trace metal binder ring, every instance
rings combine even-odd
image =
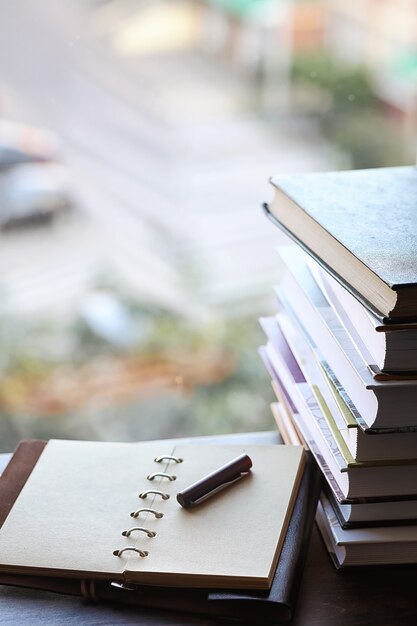
[[[130,512],[130,516],[136,518],[143,512],[147,512],[152,513],[155,517],[156,518],[161,518],[163,517],[163,513],[155,511],[154,509],[148,508],[141,508],[137,510],[131,513]]]
[[[152,481],[153,480],[158,477],[165,478],[166,478],[170,481],[172,481],[176,480],[176,477],[177,476],[162,472],[154,472],[156,473],[149,474],[147,477],[147,479]]]
[[[166,500],[170,498],[170,495],[158,490],[147,490],[139,494],[139,498],[144,499],[149,495],[151,494],[160,495],[163,500]]]
[[[148,556],[149,552],[145,550],[141,550],[135,547],[126,547],[124,548],[119,550],[115,550],[113,551],[113,555],[120,557],[125,551],[133,551],[139,554],[140,557],[144,557]]]
[[[159,463],[165,460],[171,460],[175,462],[176,463],[182,463],[183,461],[183,459],[172,455],[162,455],[157,457],[153,460],[158,463]]]
[[[131,533],[135,531],[139,531],[143,532],[147,534],[147,536],[152,538],[156,536],[156,532],[152,531],[149,530],[143,527],[133,527],[129,529],[122,532],[122,536],[124,536],[129,537]]]

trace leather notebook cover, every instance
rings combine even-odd
[[[19,494],[26,482],[32,470],[39,458],[47,442],[42,440],[28,439],[20,442],[17,447],[10,461],[1,475],[0,482],[0,527],[2,526]]]
[[[287,621],[292,618],[304,567],[317,504],[321,486],[321,474],[311,454],[307,452],[307,462],[272,585],[269,591],[239,591],[136,586],[114,586],[107,581],[94,581],[65,578],[22,575],[0,574],[0,583],[39,589],[74,595],[80,595],[91,600],[112,601],[141,606],[170,609],[179,611],[228,617],[247,620],[260,617],[264,620]],[[25,440],[20,443],[0,479],[0,526],[4,523],[14,503],[47,443],[39,440]]]

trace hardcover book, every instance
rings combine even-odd
[[[332,306],[341,319],[347,331],[368,363],[375,364],[386,379],[393,378],[404,379],[417,376],[417,323],[391,324],[383,324],[365,307],[332,277],[329,273],[324,271],[314,260],[310,259],[309,266],[317,282]]]
[[[343,529],[338,520],[327,497],[322,492],[317,512],[317,523],[330,554],[333,558],[337,568],[350,566],[371,565],[406,564],[417,564],[417,525],[399,526],[386,526],[349,529]]]
[[[317,284],[305,260],[306,256],[299,248],[287,246],[281,246],[278,251],[285,265],[283,277],[278,289],[279,297],[290,310],[289,313],[312,339],[336,375],[369,428],[374,429],[413,429],[417,427],[417,420],[413,408],[417,399],[417,379],[381,380],[376,376],[371,363],[367,363],[347,332],[340,319]]]
[[[264,356],[270,363],[270,368],[274,373],[274,381],[291,398],[291,406],[295,407],[294,416],[297,426],[321,467],[323,459],[331,474],[324,473],[337,498],[343,501],[379,501],[400,498],[416,497],[417,464],[415,459],[400,461],[391,461],[359,463],[352,458],[346,445],[341,445],[342,441],[335,425],[323,399],[319,402],[306,380],[294,378],[294,368],[291,360],[284,355],[288,353],[277,349],[270,339],[263,348]],[[286,341],[281,329],[282,341]],[[336,489],[333,481],[337,483]]]
[[[271,177],[271,182],[275,190],[273,201],[263,207],[270,218],[294,239],[330,273],[381,319],[386,323],[398,321],[417,320],[417,266],[415,261],[417,252],[417,168],[413,166],[394,167]]]
[[[330,489],[325,489],[326,494],[338,519],[342,529],[384,526],[405,525],[417,525],[417,499],[396,501],[389,501],[377,503],[349,504],[343,504],[338,501]]]
[[[347,446],[350,455],[355,461],[364,462],[385,462],[398,461],[409,462],[417,457],[417,432],[388,432],[384,430],[377,434],[364,427],[364,422],[338,381],[327,362],[323,360],[317,347],[309,344],[307,338],[300,332],[296,332],[293,322],[282,310],[275,318],[265,318],[260,321],[270,336],[276,336],[278,326],[282,329],[286,338],[290,343],[291,350],[312,393],[321,407],[324,417],[334,431],[336,439],[341,442],[341,446]]]
[[[388,500],[383,502],[357,503],[343,503],[338,500],[332,488],[325,484],[324,490],[343,529],[400,525],[417,525],[417,500]],[[271,410],[277,424],[281,437],[287,445],[304,445],[307,450],[311,444],[311,449],[315,449],[315,443],[310,441],[308,445],[303,439],[302,435],[296,426],[293,414],[284,391],[274,385],[278,401],[271,404]],[[320,465],[324,475],[329,476],[330,482],[335,483],[334,478],[331,474],[328,466]]]

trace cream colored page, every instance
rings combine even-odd
[[[129,512],[147,504],[137,497],[145,482],[147,473],[159,465],[154,462],[155,455],[171,451],[172,444],[168,444],[169,451],[162,442],[122,443],[63,441],[50,440],[0,532],[0,570],[16,571],[16,567],[27,567],[29,571],[54,570],[67,574],[82,572],[121,574],[124,568],[123,560],[113,555],[113,550],[128,545],[132,542],[120,534],[134,524]]]
[[[162,489],[172,494],[171,500],[158,502],[160,511],[166,513],[162,519],[147,518],[147,526],[158,533],[150,542],[141,536],[134,543],[140,548],[149,549],[149,555],[143,559],[132,553],[121,558],[126,564],[126,575],[128,579],[162,584],[199,586],[219,583],[221,578],[228,577],[225,586],[253,586],[253,579],[262,587],[274,568],[285,533],[282,529],[299,467],[303,449],[298,446],[206,446],[194,445],[175,448],[175,454],[185,459],[181,464],[170,463],[167,470],[178,477],[173,483],[162,477],[160,484]],[[176,502],[175,493],[243,452],[247,452],[254,462],[250,476],[237,483],[192,509],[184,509]]]

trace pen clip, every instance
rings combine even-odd
[[[228,480],[226,480],[219,485],[213,489],[209,489],[203,494],[199,497],[195,499],[191,500],[189,506],[194,506],[203,502],[211,496],[216,494],[224,489],[228,486],[240,480],[246,476],[248,476],[250,472],[241,472],[234,477]]]
[[[111,587],[124,591],[138,591],[138,587],[137,585],[124,582],[113,581],[110,583]]]

